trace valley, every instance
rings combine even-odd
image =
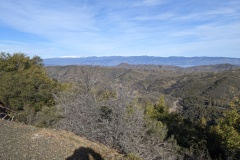
[[[181,105],[180,109],[185,116],[193,120],[196,120],[202,117],[206,117],[208,121],[212,121],[214,116],[220,116],[220,112],[225,109],[228,109],[230,102],[240,95],[240,67],[232,65],[226,64],[199,66],[184,68],[172,66],[152,65],[132,65],[124,63],[113,67],[95,66],[48,66],[46,68],[50,77],[54,78],[62,82],[80,82],[86,75],[92,77],[99,87],[103,88],[107,85],[118,84],[125,86],[135,92],[139,103],[145,103],[149,101],[154,104],[158,100],[160,96],[164,96],[168,107],[169,107],[171,112],[176,110],[176,104]],[[198,106],[199,113],[192,113],[196,108],[189,106]],[[201,113],[201,109],[206,110],[210,109],[212,112]],[[88,71],[92,73],[89,75]]]

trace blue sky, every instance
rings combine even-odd
[[[0,51],[12,53],[15,52],[23,52],[31,56],[38,55],[44,58],[68,56],[128,56],[138,56],[142,55],[157,56],[184,56],[188,57],[195,56],[207,56],[236,57],[240,58],[240,0],[146,0],[120,0],[116,1],[112,0],[37,0],[1,0],[0,5]]]

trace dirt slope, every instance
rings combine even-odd
[[[123,156],[119,154],[114,150],[110,149],[103,145],[89,141],[84,138],[77,136],[72,133],[60,130],[38,128],[10,121],[0,120],[0,160],[63,160],[99,160],[103,159],[106,160],[112,160],[114,159],[123,160]]]

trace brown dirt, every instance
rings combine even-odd
[[[124,159],[122,155],[118,154],[116,151],[105,146],[88,140],[82,137],[77,136],[73,133],[61,130],[50,129],[38,128],[32,126],[26,125],[19,123],[2,120],[0,120],[0,160],[64,160],[62,159],[71,160],[96,160],[100,159],[109,160],[116,160],[114,159],[122,160]]]

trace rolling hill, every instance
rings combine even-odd
[[[71,81],[79,82],[86,76],[86,72],[91,71],[92,75],[91,76],[97,81],[100,88],[106,88],[106,84],[110,85],[113,84],[122,84],[137,92],[138,102],[143,104],[150,100],[154,104],[162,94],[165,98],[167,104],[171,109],[178,100],[178,103],[179,108],[184,116],[194,121],[204,116],[207,120],[211,121],[217,117],[221,116],[223,110],[229,108],[229,104],[235,97],[240,96],[240,67],[235,65],[225,64],[211,65],[197,66],[185,68],[171,66],[149,65],[132,65],[124,63],[113,67],[95,66],[50,66],[46,67],[50,76],[61,81],[68,82],[73,82]]]

